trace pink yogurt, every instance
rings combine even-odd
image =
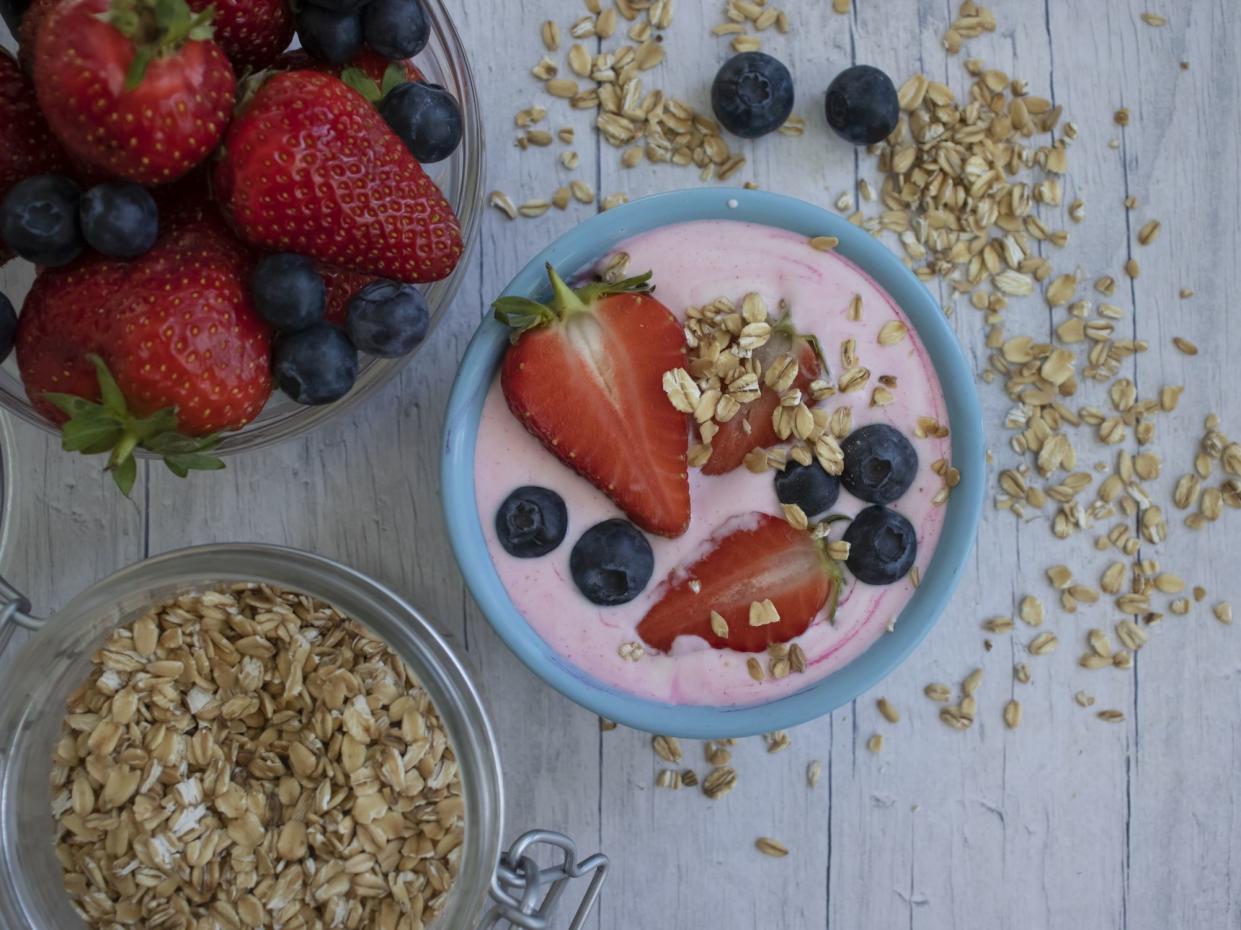
[[[477,502],[491,558],[516,608],[555,651],[592,677],[643,698],[679,704],[730,706],[766,702],[805,688],[855,659],[894,624],[915,590],[909,579],[884,587],[866,586],[849,577],[833,624],[820,616],[798,640],[807,657],[807,671],[778,680],[753,681],[745,666],[750,654],[711,649],[698,637],[680,636],[669,655],[646,653],[637,662],[621,658],[620,646],[640,641],[635,628],[660,595],[663,580],[704,553],[712,536],[726,523],[758,510],[780,515],[771,473],[757,476],[744,468],[714,478],[691,468],[692,521],[687,532],[677,540],[651,536],[656,570],[650,586],[635,600],[619,607],[599,607],[586,600],[574,585],[568,563],[573,544],[589,526],[623,514],[599,491],[559,462],[509,412],[497,379],[484,404],[475,460]],[[629,253],[628,274],[652,270],[658,299],[681,318],[687,306],[705,304],[723,295],[739,303],[745,293],[759,292],[771,308],[786,300],[798,329],[818,335],[833,376],[840,376],[840,346],[847,337],[855,339],[860,363],[873,371],[867,390],[828,398],[824,406],[852,405],[854,428],[876,422],[890,423],[913,441],[921,462],[913,487],[893,507],[911,520],[919,535],[918,570],[925,573],[942,529],[945,509],[931,502],[945,482],[930,466],[951,453],[948,438],[915,437],[919,417],[948,422],[943,394],[929,356],[913,331],[897,346],[880,346],[876,338],[884,322],[908,319],[876,282],[842,256],[810,248],[805,237],[772,227],[729,221],[702,221],[664,227],[622,243],[617,249]],[[512,489],[528,484],[549,487],[563,496],[569,512],[568,536],[557,550],[544,558],[526,560],[509,557],[496,538],[493,515]],[[896,376],[895,403],[881,408],[869,407],[870,393],[880,375]],[[852,515],[865,505],[843,490],[834,512]],[[862,297],[862,320],[850,321],[846,312],[854,295]]]

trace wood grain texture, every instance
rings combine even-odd
[[[1197,534],[1180,529],[1160,558],[1209,594],[1190,616],[1165,619],[1131,671],[1085,672],[1076,665],[1087,629],[1116,621],[1106,604],[1061,616],[1043,574],[1048,565],[1064,561],[1092,585],[1108,560],[1082,540],[1070,547],[1054,540],[1044,519],[1022,524],[1006,513],[987,510],[975,553],[946,617],[914,657],[870,695],[791,734],[792,746],[772,756],[758,739],[734,747],[739,786],[721,801],[653,787],[660,763],[643,734],[621,729],[601,734],[595,719],[536,681],[498,642],[465,591],[444,534],[438,487],[441,420],[456,364],[487,305],[534,252],[591,211],[575,206],[514,223],[489,210],[467,279],[447,320],[399,381],[359,411],[304,439],[229,463],[228,472],[182,484],[158,467],[141,476],[136,505],[119,500],[93,464],[61,454],[51,437],[19,424],[14,463],[21,484],[20,531],[2,565],[41,607],[54,608],[91,581],[146,554],[208,541],[253,540],[286,543],[343,560],[410,596],[466,651],[494,715],[507,777],[510,835],[533,825],[564,829],[613,856],[614,870],[591,928],[841,928],[1220,928],[1241,926],[1241,813],[1232,775],[1241,762],[1241,643],[1208,612],[1217,600],[1239,601],[1235,513]],[[1241,433],[1226,374],[1241,345],[1230,302],[1241,289],[1238,183],[1241,17],[1233,0],[1148,5],[1170,19],[1163,29],[1141,23],[1148,0],[992,2],[1001,28],[948,59],[938,42],[957,5],[946,0],[856,0],[850,16],[834,15],[825,0],[785,0],[796,30],[764,42],[794,70],[807,134],[741,144],[750,164],[733,178],[829,205],[869,169],[825,129],[821,89],[849,63],[874,63],[901,79],[919,68],[963,93],[967,54],[1028,81],[1032,92],[1053,98],[1078,125],[1065,199],[1085,198],[1088,220],[1079,226],[1051,209],[1048,224],[1072,231],[1070,249],[1048,252],[1059,270],[1115,275],[1130,334],[1152,346],[1124,370],[1147,397],[1164,384],[1187,385],[1180,412],[1159,422],[1163,494],[1189,467],[1206,412],[1219,411],[1225,432]],[[570,174],[555,159],[564,146],[520,152],[514,145],[513,113],[543,99],[526,71],[543,53],[536,27],[549,16],[564,24],[579,15],[574,0],[452,0],[451,8],[473,54],[488,134],[488,185],[521,200],[547,196],[572,177],[630,196],[698,184],[695,172],[663,165],[621,169],[618,151],[598,144],[587,113],[550,105],[549,129],[574,125],[581,165]],[[706,35],[723,5],[713,0],[679,0],[667,61],[644,80],[705,109],[713,72],[729,53],[725,40]],[[921,688],[932,680],[956,686],[976,666],[984,669],[977,724],[965,734],[942,727]],[[1027,592],[1043,597],[1061,648],[1047,658],[1026,655],[1032,629],[985,637],[982,619],[1012,612]],[[998,387],[981,391],[997,469],[1013,463],[1002,421],[1009,405]],[[951,319],[979,370],[985,361],[982,315],[958,299]],[[1033,298],[1007,310],[1011,332],[1049,332],[1062,318]],[[759,835],[777,837],[792,850],[782,861],[760,856],[752,845]],[[1148,248],[1136,244],[1137,227],[1152,216],[1163,220],[1162,236]],[[1007,731],[1000,710],[1011,696],[1024,704],[1022,727]],[[701,744],[685,742],[685,766],[707,773]],[[901,709],[900,723],[884,722],[874,704],[883,695]],[[1170,345],[1176,334],[1194,340],[1202,352],[1189,359]],[[815,758],[824,764],[817,790],[806,787],[805,766]],[[1100,444],[1083,456],[1087,467],[1117,454]],[[1143,273],[1131,286],[1120,268],[1132,254]],[[1104,724],[1093,710],[1124,710],[1124,724]],[[1014,683],[1012,666],[1028,661],[1034,682]],[[1082,688],[1098,699],[1090,712],[1072,702]],[[1082,403],[1106,400],[1097,387],[1083,384]],[[1133,116],[1125,130],[1111,122],[1122,104]],[[21,291],[10,270],[0,273],[0,288]],[[864,746],[876,731],[886,738],[879,755]]]

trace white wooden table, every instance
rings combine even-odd
[[[1010,515],[987,510],[975,554],[951,608],[921,651],[875,692],[792,735],[792,748],[770,757],[757,739],[736,748],[739,786],[721,802],[652,787],[658,764],[643,733],[599,730],[596,719],[541,685],[500,645],[463,588],[443,530],[438,488],[441,417],[458,359],[484,309],[533,251],[584,218],[585,206],[514,224],[490,210],[465,285],[430,349],[384,394],[328,429],[265,453],[230,462],[227,472],[181,483],[160,467],[143,467],[132,504],[121,499],[94,463],[62,454],[46,433],[17,425],[21,528],[5,569],[44,609],[54,608],[99,577],[152,553],[210,541],[254,540],[290,544],[340,559],[392,585],[422,606],[469,654],[499,730],[509,798],[509,833],[538,824],[562,829],[611,854],[615,866],[593,928],[623,928],[1104,928],[1213,930],[1241,926],[1241,806],[1235,784],[1241,751],[1241,633],[1209,618],[1216,599],[1240,599],[1238,514],[1195,534],[1182,530],[1165,563],[1211,591],[1206,603],[1159,626],[1131,672],[1086,672],[1075,665],[1085,628],[1111,620],[1106,609],[1048,620],[1065,644],[1051,657],[1032,659],[1033,684],[1014,685],[1010,669],[1029,639],[1000,636],[985,655],[979,623],[1031,591],[1052,602],[1043,569],[1069,559],[1087,575],[1104,563],[1086,544],[1066,550],[1040,521],[1021,527]],[[1082,132],[1071,152],[1069,197],[1084,196],[1090,216],[1059,263],[1119,277],[1142,220],[1158,216],[1165,230],[1155,246],[1141,250],[1142,276],[1118,296],[1153,349],[1130,366],[1144,396],[1164,383],[1188,385],[1179,415],[1159,425],[1167,487],[1190,462],[1203,415],[1214,409],[1237,436],[1241,421],[1226,374],[1241,351],[1235,304],[1241,289],[1238,165],[1241,160],[1241,10],[1235,0],[992,0],[1001,28],[966,49],[1056,100]],[[957,6],[947,0],[857,0],[853,16],[834,15],[827,0],[784,0],[796,29],[786,37],[769,34],[764,47],[793,66],[806,137],[775,137],[742,148],[751,163],[734,178],[828,204],[858,179],[853,152],[827,134],[820,102],[830,77],[852,62],[874,63],[901,80],[919,68],[963,91],[962,57],[947,59],[938,42]],[[486,113],[489,185],[519,199],[548,195],[569,177],[549,151],[513,148],[513,114],[537,100],[527,69],[543,54],[537,24],[580,14],[573,0],[450,0],[472,55]],[[706,31],[720,19],[718,0],[680,0],[665,63],[651,79],[705,108],[711,78],[728,51]],[[697,183],[695,173],[669,167],[622,170],[615,149],[598,147],[585,113],[556,114],[551,126],[576,126],[581,176],[605,193],[640,194]],[[941,725],[921,689],[930,680],[956,683],[977,664],[985,669],[978,724],[962,734]],[[997,460],[1006,458],[1002,391],[983,388]],[[964,306],[954,321],[972,358],[983,359],[981,315]],[[1123,725],[1105,724],[1072,701],[1082,687],[1127,715]],[[778,837],[792,850],[783,861],[762,857],[753,847],[759,835]],[[1023,726],[1007,732],[999,714],[1011,692],[1025,705]],[[874,707],[881,694],[901,708],[902,722],[886,725]],[[1190,360],[1171,348],[1173,334],[1195,339],[1203,353]],[[823,781],[810,792],[803,773],[811,759],[823,760]],[[1138,18],[1147,9],[1167,15],[1169,26],[1153,29]],[[882,754],[864,748],[873,731],[886,734]],[[689,745],[687,761],[704,773],[700,745]],[[1133,115],[1123,132],[1111,119],[1121,105]],[[1046,316],[1037,299],[1009,312]],[[1127,222],[1121,201],[1132,193],[1140,203]],[[1195,300],[1176,300],[1181,286],[1196,288]]]

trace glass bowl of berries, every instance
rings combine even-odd
[[[534,673],[565,695],[609,720],[652,732],[691,738],[739,737],[791,727],[829,712],[874,686],[909,655],[938,621],[972,549],[985,488],[984,434],[972,370],[939,305],[902,261],[871,235],[821,207],[767,191],[695,189],[651,196],[593,217],[537,255],[496,301],[465,353],[447,410],[442,493],[450,538],[468,588],[501,638]]]
[[[297,7],[281,0],[0,0],[0,126],[0,404],[21,418],[61,433],[65,450],[106,455],[121,488],[132,484],[136,457],[161,457],[176,474],[222,467],[219,456],[252,450],[304,433],[384,387],[409,362],[443,317],[460,285],[479,226],[483,137],[474,79],[460,38],[441,0],[308,0]],[[72,58],[82,69],[52,66]]]

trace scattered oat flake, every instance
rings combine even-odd
[[[1214,606],[1213,613],[1217,620],[1224,624],[1231,624],[1233,619],[1233,614],[1231,604],[1227,602],[1220,602]]]
[[[1172,338],[1173,345],[1182,353],[1188,356],[1196,356],[1199,350],[1196,344],[1189,340],[1179,336]]]
[[[1019,725],[1021,721],[1022,711],[1021,705],[1016,699],[1007,701],[1003,711],[1003,718],[1006,725],[1009,729],[1016,729]]]
[[[760,837],[755,842],[756,848],[762,853],[767,856],[775,858],[782,858],[788,855],[789,851],[787,847],[779,841],[769,837]]]
[[[833,236],[820,236],[813,237],[808,241],[812,248],[819,251],[830,251],[834,249],[838,246],[839,242],[838,238]]]
[[[884,739],[883,734],[876,733],[871,735],[867,742],[867,749],[873,753],[878,753],[882,750]]]
[[[812,760],[808,766],[806,776],[808,786],[812,789],[816,787],[821,777],[822,769],[822,763],[818,760]]]
[[[1122,711],[1114,709],[1108,709],[1097,712],[1098,718],[1107,722],[1124,722],[1125,716]]]
[[[1161,27],[1167,24],[1166,18],[1162,15],[1150,12],[1142,12],[1141,19],[1148,25],[1154,27]]]
[[[900,714],[896,707],[889,702],[886,698],[880,698],[877,702],[877,707],[882,716],[889,722],[894,724],[900,722]]]

